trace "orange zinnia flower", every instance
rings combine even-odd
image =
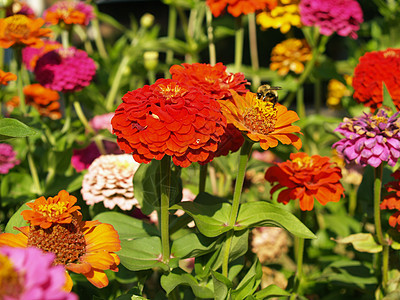
[[[23,218],[30,223],[30,226],[16,228],[22,233],[16,234],[6,233],[0,234],[0,246],[23,247],[36,247],[41,249],[45,252],[51,252],[56,254],[55,265],[64,265],[66,269],[73,272],[82,274],[94,285],[99,288],[104,287],[108,285],[108,279],[104,271],[108,269],[114,271],[118,271],[119,257],[114,253],[121,249],[119,237],[112,225],[101,223],[97,221],[82,221],[82,216],[78,210],[79,206],[73,206],[76,202],[76,198],[70,195],[65,191],[60,191],[57,196],[48,198],[47,200],[43,197],[36,199],[35,202],[26,204],[33,209],[22,211]],[[69,283],[71,281],[68,275]]]
[[[25,96],[26,103],[35,107],[39,111],[40,115],[49,117],[53,119],[60,119],[62,115],[61,113],[59,99],[60,97],[57,91],[46,88],[41,85],[36,83],[37,84],[32,84],[24,87],[23,91]]]
[[[43,14],[45,21],[54,25],[61,23],[70,24],[88,25],[90,20],[94,18],[94,11],[92,6],[82,2],[68,1],[58,1],[49,8],[45,10]]]
[[[19,45],[36,47],[40,47],[44,44],[40,37],[47,37],[51,35],[51,30],[47,29],[41,28],[45,22],[42,18],[33,19],[33,20],[29,18],[24,15],[17,14],[0,20],[0,47],[4,48],[8,48],[14,45]]]
[[[309,156],[305,153],[291,153],[290,160],[281,163],[277,163],[266,171],[265,179],[272,184],[277,183],[270,191],[271,195],[282,188],[286,188],[279,193],[278,202],[286,204],[291,200],[299,199],[300,203],[300,209],[304,211],[309,211],[313,209],[315,199],[324,206],[329,202],[338,202],[344,193],[344,189],[339,180],[342,178],[341,169],[334,163],[330,162],[329,157],[322,157],[318,155]]]
[[[207,0],[206,3],[215,17],[220,16],[224,11],[227,6],[227,10],[232,16],[237,17],[243,14],[245,15],[259,11],[267,9],[272,10],[277,4],[277,0]]]
[[[0,85],[8,85],[8,82],[11,81],[15,81],[17,78],[18,77],[14,74],[10,72],[5,72],[2,70],[0,70]]]
[[[395,178],[395,180],[390,182],[385,185],[385,187],[388,193],[384,198],[380,206],[381,211],[385,209],[392,210],[397,210],[389,219],[389,226],[396,228],[396,230],[400,232],[400,170],[396,170],[391,176]]]
[[[259,100],[255,93],[248,92],[245,96],[238,95],[235,91],[231,90],[233,101],[225,101],[217,100],[221,105],[221,111],[226,118],[228,123],[235,125],[238,129],[247,134],[248,138],[256,142],[260,142],[261,149],[267,150],[272,147],[276,147],[279,141],[284,144],[292,144],[296,149],[300,149],[302,145],[300,138],[293,133],[300,133],[300,127],[290,124],[300,119],[295,111],[288,111],[286,107],[278,103],[274,106],[272,102]]]

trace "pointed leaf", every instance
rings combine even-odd
[[[392,98],[389,92],[385,83],[383,82],[382,81],[383,95],[383,101],[382,106],[386,106],[390,108],[391,109],[393,113],[397,111],[397,108],[393,102]]]
[[[97,220],[103,223],[107,223],[113,225],[114,229],[118,232],[120,240],[130,240],[138,238],[148,237],[153,236],[158,236],[159,233],[156,227],[143,221],[126,215],[121,213],[115,212],[106,212],[96,215],[92,220]]]
[[[175,257],[182,258],[195,257],[203,255],[210,252],[214,250],[217,245],[222,241],[222,237],[217,239],[213,238],[208,238],[201,234],[190,233],[190,234],[184,236],[174,241],[171,248],[171,254]]]
[[[382,246],[377,243],[371,233],[359,233],[357,234],[353,234],[347,237],[340,239],[334,240],[338,243],[347,244],[352,244],[355,250],[362,252],[374,253],[378,253],[382,251]]]
[[[274,297],[286,297],[291,295],[290,293],[273,284],[259,291],[253,295],[257,300],[268,299]]]
[[[161,241],[159,237],[147,237],[131,240],[121,240],[121,250],[117,252],[117,254],[121,260],[121,263],[128,269],[132,271],[136,271],[150,269],[158,267],[166,271],[169,270],[169,266],[161,262],[162,252]]]
[[[227,299],[227,298],[229,291],[233,286],[232,282],[227,278],[223,275],[215,271],[211,271],[212,276],[213,280],[214,292],[214,299],[219,300],[223,300]]]
[[[21,212],[25,210],[29,210],[32,209],[25,204],[23,204],[13,215],[10,219],[6,226],[5,231],[6,233],[10,233],[17,234],[21,232],[15,229],[13,228],[15,227],[20,227],[27,226],[29,225],[27,221],[22,217]]]
[[[32,136],[38,134],[38,132],[16,119],[8,118],[3,118],[1,119],[0,120],[0,137],[1,135],[0,140],[9,139],[7,138],[14,137],[23,137]]]
[[[248,296],[253,294],[255,292],[261,281],[262,273],[262,267],[258,259],[256,259],[252,266],[236,288],[231,294],[232,295],[232,299],[244,299]]]
[[[245,203],[240,206],[237,223],[234,227],[235,230],[242,230],[245,228],[268,226],[282,227],[294,235],[302,238],[311,239],[317,238],[304,224],[288,211],[265,201],[258,202]]]

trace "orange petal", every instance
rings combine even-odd
[[[90,253],[86,253],[83,258],[85,262],[89,263],[92,267],[101,270],[105,270],[110,268],[115,262],[114,257],[109,253],[105,251],[99,251],[101,252]]]
[[[0,235],[0,247],[2,246],[6,246],[18,248],[26,248],[28,239],[23,233],[14,234],[10,233],[3,233],[1,234]]]
[[[92,269],[89,273],[83,274],[92,284],[98,288],[102,288],[108,285],[109,282],[107,277],[105,273],[102,271]]]

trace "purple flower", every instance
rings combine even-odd
[[[7,174],[11,168],[20,163],[20,161],[16,159],[16,153],[11,145],[3,143],[0,143],[0,174]]]
[[[35,300],[74,300],[78,299],[75,294],[65,292],[63,288],[66,282],[66,276],[64,267],[60,265],[55,267],[53,264],[55,257],[54,253],[43,253],[39,248],[24,248],[2,247],[0,250],[0,299],[9,300],[22,300],[26,299]]]
[[[356,33],[360,28],[359,24],[363,22],[363,13],[359,4],[356,0],[301,0],[299,5],[301,20],[304,25],[309,26],[319,26],[321,34],[329,36],[336,32],[342,36],[349,36],[354,39],[358,37]]]
[[[61,48],[48,52],[39,58],[36,64],[34,71],[36,78],[39,82],[41,84],[47,88],[63,92],[71,92],[78,91],[89,85],[93,78],[96,72],[96,66],[93,60],[89,57],[85,51],[72,47],[66,48]]]
[[[383,162],[387,161],[390,166],[394,166],[400,156],[400,123],[399,116],[400,112],[395,113],[393,116],[389,117],[386,110],[380,109],[376,115],[363,113],[364,115],[350,119],[345,117],[343,122],[334,130],[346,137],[332,145],[344,158],[347,163],[354,162],[362,166],[369,165],[373,167],[378,167]]]

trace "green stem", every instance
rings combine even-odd
[[[381,222],[381,208],[380,210],[381,196],[382,181],[383,171],[383,163],[381,165],[374,169],[375,174],[374,185],[374,221],[376,234],[379,244],[383,246],[382,259],[382,264],[381,268],[382,274],[382,287],[384,291],[387,287],[388,277],[388,268],[389,254],[388,250],[389,246],[385,240],[383,234]]]
[[[214,66],[216,63],[216,49],[214,41],[214,37],[212,23],[212,14],[210,10],[207,7],[206,12],[207,34],[208,38],[209,56],[210,65]]]
[[[249,15],[248,13],[249,31],[249,37],[251,60],[252,68],[253,72],[252,83],[253,88],[257,88],[261,85],[261,81],[259,75],[258,76],[259,64],[258,54],[257,43],[257,37],[256,22],[255,13],[250,13]]]
[[[156,80],[156,75],[154,71],[155,70],[148,70],[147,73],[148,81],[150,85],[154,84]]]
[[[321,105],[322,100],[321,102],[322,97],[321,92],[321,79],[317,78],[316,78],[314,82],[314,103],[315,113],[318,114],[320,113]]]
[[[71,105],[70,94],[68,93],[61,93],[61,95],[64,99],[65,107],[65,121],[62,129],[61,130],[62,133],[66,133],[70,128],[71,124]]]
[[[249,159],[253,143],[246,138],[245,141],[241,149],[238,166],[238,171],[235,186],[232,205],[229,220],[227,226],[231,227],[235,225],[239,209],[241,193],[242,193],[243,183],[244,182],[247,163]],[[229,257],[230,249],[234,233],[233,229],[227,233],[227,239],[225,243],[225,247],[224,251],[222,269],[222,274],[227,277],[228,275],[228,269]]]
[[[90,125],[84,113],[80,104],[77,100],[74,100],[73,103],[74,108],[77,115],[79,119],[84,126],[87,131],[93,134],[94,134],[94,130],[93,129]]]
[[[200,170],[199,187],[199,193],[205,191],[206,182],[207,176],[208,164],[203,164],[205,165],[200,165]]]
[[[18,47],[15,51],[16,58],[17,64],[17,92],[19,99],[19,107],[22,113],[26,115],[26,109],[25,96],[23,92],[23,81],[24,73],[23,69],[24,67],[22,61],[22,49]]]
[[[300,86],[297,90],[297,95],[296,100],[297,106],[296,104],[297,112],[298,114],[300,119],[304,119],[306,117],[306,113],[304,101],[304,90],[303,86]]]
[[[128,65],[130,61],[130,56],[126,55],[125,55],[120,62],[116,73],[110,90],[108,94],[107,93],[106,104],[106,110],[111,111],[113,107],[114,103],[120,84],[121,79],[124,71],[125,69]]]
[[[94,33],[95,43],[98,50],[101,58],[106,59],[104,60],[108,59],[108,55],[102,37],[100,29],[99,20],[96,18],[95,18],[91,21],[92,23],[92,28],[94,29]]]
[[[175,7],[176,6],[170,5],[169,8],[168,29],[168,39],[170,40],[174,39],[176,34],[177,20],[177,11]],[[166,55],[166,64],[168,68],[173,64],[174,53],[173,50],[167,50]],[[171,75],[168,70],[165,73],[165,78],[171,78]]]
[[[28,164],[30,169],[30,171],[35,189],[35,192],[39,195],[43,194],[42,193],[42,192],[39,179],[37,169],[33,158],[32,151],[33,153],[31,143],[28,137],[26,137],[26,144],[28,148],[27,155]]]
[[[162,254],[162,259],[164,263],[168,264],[170,256],[169,233],[169,207],[170,193],[171,171],[171,157],[166,155],[162,159],[160,164],[161,170],[161,183],[160,181],[161,189],[161,199],[160,214],[161,220],[160,224],[161,232]]]
[[[297,298],[298,292],[300,285],[303,273],[303,267],[304,249],[304,245],[305,239],[296,236],[295,239],[295,243],[294,247],[295,251],[296,268],[296,272],[294,281],[294,285],[292,294],[290,298],[292,300]],[[305,211],[301,211],[300,219],[304,224],[306,213]]]
[[[61,33],[61,37],[63,48],[67,49],[67,47],[68,49],[70,44],[69,41],[69,31],[65,29],[63,29]]]
[[[357,195],[358,187],[354,185],[352,185],[350,190],[349,199],[349,206],[348,211],[349,209],[349,214],[350,216],[354,216],[356,211],[357,205]]]
[[[244,36],[244,32],[242,16],[240,16],[236,18],[236,22],[235,41],[235,71],[238,72],[240,71],[242,63],[243,53]]]

